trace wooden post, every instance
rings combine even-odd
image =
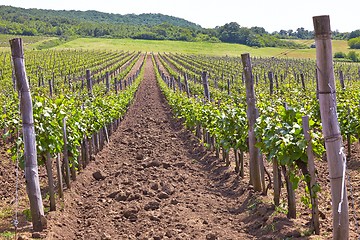
[[[339,73],[339,78],[342,90],[345,90],[345,86],[344,79],[343,71],[340,70]]]
[[[345,179],[345,167],[343,154],[338,154],[342,152],[342,138],[337,117],[335,84],[333,68],[332,49],[330,23],[329,16],[318,16],[313,18],[315,32],[316,54],[317,58],[316,60],[319,78],[319,93],[320,109],[322,124],[322,130],[325,141],[325,145],[327,154],[332,201],[333,227],[333,240],[348,239],[349,235],[348,197],[347,199],[346,187],[344,185]]]
[[[303,90],[305,91],[306,89],[305,80],[303,72],[302,74],[301,72],[300,76]]]
[[[171,85],[172,87],[174,92],[176,92],[176,88],[175,79],[172,75],[171,80]]]
[[[63,149],[63,154],[65,170],[65,181],[66,185],[69,189],[71,188],[70,177],[69,159],[68,158],[67,140],[66,122],[66,117],[64,117],[63,120],[63,127],[62,125],[63,137],[64,146]]]
[[[58,180],[58,193],[60,198],[63,198],[63,178],[61,170],[60,155],[61,154],[57,154],[56,161],[57,174]]]
[[[247,105],[247,114],[249,125],[249,151],[250,159],[249,163],[250,171],[250,184],[254,185],[254,190],[259,192],[262,191],[262,178],[260,168],[261,164],[260,163],[260,156],[259,149],[255,147],[257,141],[255,135],[254,128],[257,114],[255,93],[254,90],[254,84],[251,65],[250,56],[248,53],[241,55],[244,70],[245,74],[246,91]]]
[[[273,73],[272,72],[268,72],[268,76],[270,84],[270,95],[274,94],[273,93],[274,86],[272,85],[274,85],[273,82]]]
[[[190,91],[188,83],[188,78],[186,73],[184,73],[185,88],[186,88],[187,97],[190,97]]]
[[[88,93],[89,97],[92,97],[93,96],[92,87],[91,73],[90,70],[86,70],[86,75],[87,85]]]
[[[22,40],[18,38],[10,40],[10,43],[16,80],[16,85],[20,95],[20,108],[22,119],[23,128],[25,167],[26,188],[30,203],[30,208],[32,220],[33,228],[34,231],[42,231],[46,225],[44,214],[42,199],[41,195],[38,171],[37,159],[36,140],[34,126],[32,100],[26,74]]]
[[[240,162],[238,156],[239,158],[238,151],[238,150],[234,148],[235,163],[235,172],[238,173],[240,172]]]
[[[77,175],[76,177],[77,172],[76,171],[75,159],[72,155],[72,163],[70,168],[71,178],[73,181],[76,181]],[[71,151],[68,151],[68,157],[70,152]],[[80,165],[80,163],[77,164]]]
[[[316,98],[319,99],[319,81],[318,70],[316,67],[315,72],[316,86]]]
[[[118,87],[117,84],[118,86],[117,79],[117,78],[114,78],[114,89],[117,96],[118,94]]]
[[[109,72],[106,72],[106,92],[107,94],[110,90],[110,81]]]
[[[53,95],[53,87],[51,79],[48,80],[49,88],[49,95],[51,99]]]
[[[48,153],[47,151],[46,156],[44,156],[46,165],[46,168],[48,180],[49,193],[50,199],[50,211],[56,211],[55,193],[54,188],[54,181],[52,169],[52,165],[51,156],[49,152]]]
[[[123,80],[119,79],[119,87],[121,92],[123,89],[122,85],[122,81]]]
[[[179,75],[178,77],[178,86],[180,93],[182,90],[181,79]]]
[[[203,72],[202,73],[202,81],[204,89],[204,95],[207,100],[210,101],[210,92],[209,88],[208,75],[206,71],[205,71]]]
[[[243,179],[244,175],[244,154],[242,150],[240,150],[238,154],[239,154],[240,170],[240,177],[242,177]]]
[[[98,153],[100,149],[99,144],[99,140],[98,135],[97,133],[93,133],[91,138],[93,143],[95,144],[90,144],[94,146],[93,147],[94,154],[97,154]]]
[[[314,156],[312,147],[311,138],[309,132],[309,117],[307,116],[303,116],[302,119],[302,123],[303,127],[304,135],[305,138],[308,143],[307,148],[308,163],[307,163],[310,176],[310,186],[309,190],[311,199],[312,209],[312,224],[314,228],[315,234],[319,235],[320,233],[320,226],[319,217],[318,202],[316,194],[317,193],[313,191],[316,185],[317,180],[316,179],[316,172],[314,160]]]

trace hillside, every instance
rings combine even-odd
[[[8,6],[0,6],[0,33],[7,34],[33,36],[43,35],[48,36],[57,36],[65,38],[70,36],[93,37],[130,38],[134,38],[166,40],[175,40],[192,41],[198,30],[202,30],[201,26],[183,19],[160,14],[139,14],[141,15],[129,14],[125,15],[104,13],[96,11],[77,11],[29,9],[19,8]]]
[[[66,40],[78,37],[126,38],[152,40],[173,40],[193,42],[223,42],[241,44],[253,47],[305,48],[305,46],[301,46],[292,42],[281,41],[278,36],[270,35],[263,27],[253,27],[249,28],[240,26],[238,23],[232,22],[213,29],[205,29],[196,24],[180,18],[159,14],[139,14],[141,15],[129,14],[125,15],[104,13],[96,11],[77,11],[29,9],[19,8],[8,6],[0,6],[0,33],[7,34],[31,36],[51,36],[60,37]],[[62,44],[62,40],[49,44],[50,47]]]
[[[56,20],[63,24],[78,24],[81,22],[91,22],[111,24],[120,24],[146,26],[153,26],[165,23],[180,27],[192,28],[197,29],[201,29],[201,26],[181,18],[160,14],[128,14],[124,15],[118,14],[105,13],[92,10],[88,11],[64,10],[55,10],[33,9],[27,9],[8,6],[0,5],[0,11],[1,19],[10,22],[24,23],[27,21],[38,21],[47,22]]]

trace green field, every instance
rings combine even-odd
[[[273,48],[254,48],[238,44],[220,43],[198,42],[161,41],[147,40],[117,39],[85,38],[79,38],[56,47],[56,49],[70,49],[68,48],[84,49],[123,50],[149,52],[176,52],[190,54],[192,54],[226,56],[239,56],[243,53],[248,52],[253,56],[276,57],[301,58],[310,58],[314,59],[316,54],[314,49],[295,49]],[[348,48],[347,41],[333,40],[333,52],[341,51],[346,53],[350,51]],[[304,40],[309,46],[314,41]],[[305,42],[302,40],[294,40],[298,42]],[[356,51],[360,53],[360,49]]]
[[[333,53],[338,52],[342,52],[347,53],[350,51],[355,51],[353,50],[355,49],[350,49],[346,40],[334,40],[332,41]],[[300,44],[304,44],[310,46],[313,42],[314,44],[314,39],[313,41],[307,40],[290,40]],[[355,50],[356,51],[360,53],[360,50]]]
[[[55,39],[55,37],[35,36],[24,36],[12,35],[0,34],[0,50],[10,50],[10,46],[9,41],[10,40],[14,38],[22,38],[24,47],[27,49],[34,49],[40,44],[45,41],[52,40],[50,39]]]
[[[70,48],[93,49],[99,49],[108,50],[112,49],[133,51],[154,52],[176,52],[190,54],[212,55],[225,56],[240,56],[242,53],[247,52],[254,56],[267,56],[265,57],[280,56],[282,53],[290,51],[287,55],[289,57],[296,57],[309,58],[314,57],[315,51],[312,49],[294,50],[275,48],[254,48],[238,44],[220,43],[198,42],[161,41],[145,40],[119,39],[80,38],[79,38],[56,47],[58,49]]]
[[[231,56],[239,56],[243,53],[247,52],[254,56],[274,57],[297,58],[310,58],[315,59],[315,49],[295,49],[273,48],[256,48],[238,44],[220,43],[198,42],[165,41],[147,40],[119,39],[91,38],[78,38],[55,47],[55,49],[91,49],[114,50],[136,51],[149,52],[176,52],[181,53],[202,55]],[[23,37],[26,49],[35,49],[40,43],[55,38],[39,37]],[[333,40],[333,52],[340,52],[348,53],[350,50],[345,40]],[[0,34],[0,49],[5,50],[9,50],[8,44],[8,40],[16,36]],[[290,40],[295,42],[305,44],[310,46],[314,41],[310,40]],[[360,49],[355,51],[360,53]]]

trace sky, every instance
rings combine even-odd
[[[27,0],[0,0],[0,5],[9,5],[17,7],[62,10],[95,10],[103,12],[124,14],[159,13],[182,18],[200,25],[206,28],[212,28],[223,25],[230,22],[236,22],[243,27],[251,27],[256,26],[263,27],[269,32],[278,31],[282,29],[287,30],[291,29],[295,30],[301,26],[308,30],[313,30],[312,17],[320,15],[330,15],[331,29],[343,32],[349,32],[360,28],[360,0],[302,0],[298,1],[284,0],[251,0],[247,1],[239,0],[125,0]]]

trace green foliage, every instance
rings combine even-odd
[[[264,28],[254,27],[252,28],[240,27],[240,25],[234,22],[232,22],[217,28],[218,36],[219,39],[224,42],[244,44],[249,46],[258,47],[278,47],[301,48],[306,48],[306,46],[298,44],[293,42],[287,41],[283,41],[267,33]]]
[[[4,219],[9,217],[12,216],[13,212],[14,211],[10,208],[12,207],[8,207],[4,206],[5,207],[0,208],[0,219]]]
[[[360,57],[359,53],[358,53],[354,51],[350,51],[347,55],[347,58],[354,62],[358,62],[360,61]]]
[[[101,128],[124,115],[140,81],[139,76],[131,86],[117,94],[113,91],[106,92],[106,86],[100,82],[93,86],[93,96],[89,97],[87,91],[82,91],[84,87],[81,80],[84,76],[85,69],[91,69],[93,81],[104,76],[103,69],[111,73],[118,69],[122,70],[115,76],[120,79],[124,79],[140,57],[140,53],[88,51],[31,51],[26,53],[28,67],[27,71],[29,79],[37,79],[29,84],[33,95],[33,112],[37,151],[38,165],[43,164],[47,153],[54,157],[63,150],[63,119],[66,118],[67,146],[70,157],[70,165],[77,164],[77,158],[79,154],[80,143],[84,136],[90,136]],[[21,121],[19,111],[19,101],[17,93],[13,91],[8,78],[12,73],[11,64],[2,66],[2,75],[6,81],[0,80],[4,87],[0,96],[0,101],[3,106],[3,112],[0,116],[0,126],[7,131],[1,136],[5,138],[14,137],[14,142],[10,150],[13,159],[20,159],[20,166],[24,168],[24,154],[22,137],[20,133],[21,127]],[[54,92],[50,96],[48,87],[43,86],[42,80],[52,79]]]
[[[68,41],[74,40],[76,38],[74,37],[69,37],[63,36],[65,37],[55,38],[57,39],[52,39],[45,41],[44,41],[37,46],[36,48],[39,50],[47,49],[52,48],[56,46],[58,46]]]
[[[334,54],[334,58],[346,58],[346,54],[343,52],[335,52]]]
[[[173,17],[160,14],[142,14],[138,15],[132,14],[124,15],[103,13],[95,11],[64,11],[16,8],[8,6],[0,6],[0,33],[23,35],[28,36],[43,35],[60,37],[75,36],[92,37],[123,38],[169,40],[193,41],[198,32],[202,34],[207,34],[200,26],[183,19]],[[67,40],[61,39],[55,39],[47,42],[40,46],[39,49],[46,49],[61,44]]]
[[[352,49],[360,49],[360,37],[355,37],[357,38],[351,38],[348,42],[349,47]]]
[[[348,37],[348,39],[351,39],[360,37],[360,29],[356,30],[355,30],[351,32],[350,33]]]
[[[8,240],[13,239],[14,239],[15,235],[15,232],[6,231],[2,233],[1,232],[0,237],[1,237],[5,239],[10,239]]]
[[[27,221],[31,222],[32,220],[31,212],[30,209],[24,209],[26,210],[22,210],[24,211],[22,212],[25,217]]]

